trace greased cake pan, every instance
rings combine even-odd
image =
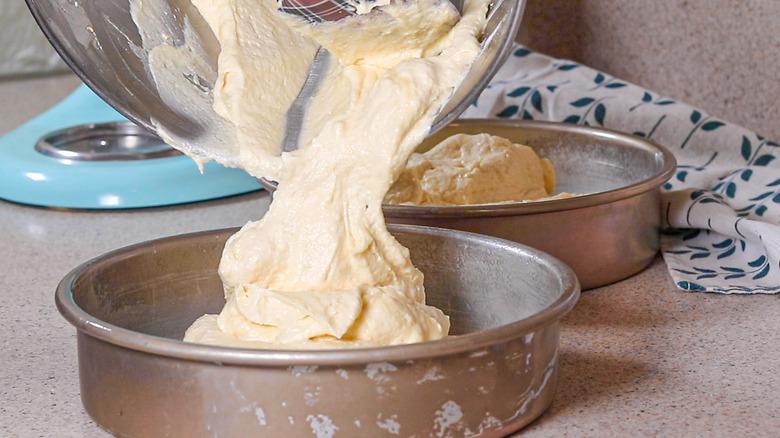
[[[530,146],[542,157],[549,158],[556,169],[557,183],[556,193],[566,192],[580,195],[570,198],[531,202],[439,207],[404,205],[385,205],[384,210],[387,222],[449,228],[494,236],[525,244],[551,254],[571,267],[578,277],[583,289],[590,289],[619,281],[637,273],[650,264],[659,251],[661,213],[660,188],[675,172],[676,160],[668,150],[642,138],[599,128],[551,122],[493,119],[464,119],[450,124],[426,140],[417,151],[424,152],[449,136],[458,133],[474,134],[488,133]],[[275,182],[260,179],[261,184],[270,191],[275,190]]]
[[[576,277],[566,265],[542,252],[509,241],[453,230],[396,225],[389,229],[410,250],[414,264],[424,273],[428,302],[450,315],[453,336],[440,340],[400,346],[343,350],[247,350],[192,344],[180,341],[187,326],[203,313],[218,313],[225,302],[217,268],[224,242],[236,229],[220,230],[177,236],[135,245],[103,255],[76,268],[61,281],[56,294],[57,308],[77,329],[81,397],[88,414],[101,426],[119,437],[311,437],[324,438],[406,436],[427,437],[499,437],[520,429],[542,414],[552,401],[558,369],[559,319],[573,307],[580,294]]]

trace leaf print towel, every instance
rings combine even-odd
[[[678,287],[684,290],[743,294],[780,292],[780,159],[780,145],[738,126],[726,122],[684,103],[673,100],[575,62],[548,57],[516,44],[510,57],[475,103],[461,116],[465,118],[494,117],[545,120],[602,127],[641,136],[666,147],[677,157],[678,171],[663,188],[663,210],[661,250],[671,275]]]

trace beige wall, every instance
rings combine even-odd
[[[0,0],[0,80],[9,76],[36,74],[54,72],[63,72],[67,69],[45,37],[35,22],[24,1],[20,0]]]
[[[569,58],[668,96],[697,106],[719,118],[738,124],[774,139],[780,139],[780,42],[780,0],[529,0],[518,40],[537,50],[554,56]]]

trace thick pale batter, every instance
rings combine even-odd
[[[381,345],[426,341],[447,336],[449,320],[440,310],[424,305],[423,275],[413,266],[405,249],[387,232],[381,208],[384,196],[417,145],[424,139],[434,118],[479,52],[478,36],[485,23],[486,0],[467,2],[462,18],[449,3],[426,0],[393,3],[368,15],[310,27],[290,18],[279,20],[273,0],[198,0],[194,2],[220,41],[219,74],[214,87],[214,108],[229,136],[236,140],[237,164],[256,176],[271,177],[279,182],[272,205],[261,221],[248,223],[227,242],[219,268],[227,302],[220,315],[205,315],[188,330],[184,340],[229,345],[280,348]],[[310,109],[303,142],[297,151],[277,156],[280,109],[289,103],[291,94],[277,89],[287,78],[295,92],[316,49],[317,40],[341,61],[333,65]],[[294,42],[304,39],[294,57],[282,41],[292,27],[298,30]],[[163,78],[165,68],[158,63],[150,68]]]
[[[513,143],[505,138],[484,134],[471,135],[457,134],[446,139],[425,153],[412,155],[405,169],[386,195],[385,202],[392,204],[405,204],[439,206],[466,205],[507,202],[519,202],[550,197],[555,189],[555,175],[552,163],[546,159],[540,159],[532,148],[527,146]]]

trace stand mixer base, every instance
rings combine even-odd
[[[206,163],[202,175],[194,161],[170,148],[150,133],[128,121],[83,84],[68,97],[44,113],[0,138],[0,199],[24,204],[49,207],[84,209],[119,209],[162,206],[202,201],[246,193],[262,189],[257,180],[239,169],[227,168],[212,162]]]

